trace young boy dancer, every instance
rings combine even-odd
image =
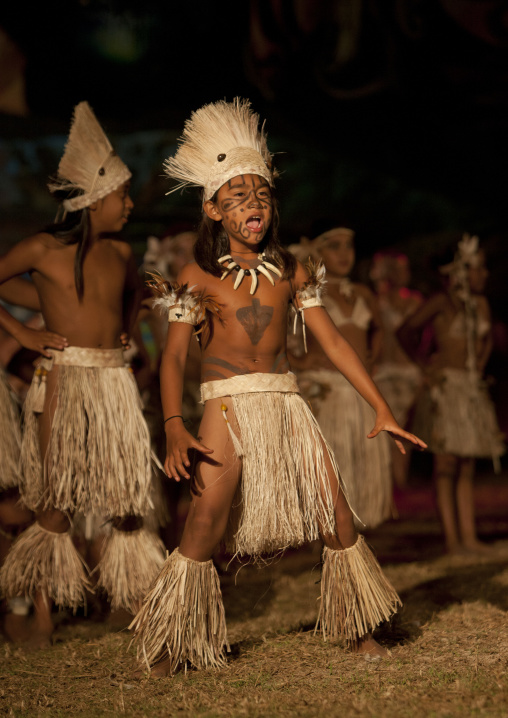
[[[129,332],[137,310],[139,290],[136,268],[129,245],[109,236],[123,229],[133,205],[129,195],[130,171],[116,154],[86,101],[77,106],[57,179],[49,188],[62,201],[63,219],[47,230],[22,241],[0,260],[0,282],[25,272],[32,272],[48,334],[41,337],[0,309],[0,323],[24,346],[41,351],[43,355],[26,400],[21,456],[22,475],[21,496],[26,505],[36,512],[36,522],[17,539],[1,571],[2,588],[7,597],[25,595],[33,597],[35,609],[33,643],[48,646],[52,632],[51,601],[74,608],[83,603],[91,582],[70,537],[71,518],[75,512],[106,516],[112,525],[99,566],[99,585],[109,593],[113,608],[122,607],[134,613],[164,557],[158,538],[142,529],[142,517],[150,508],[151,466],[150,439],[133,376],[124,365],[121,336]]]
[[[308,271],[277,242],[277,209],[272,193],[275,175],[263,131],[258,131],[258,116],[251,111],[249,101],[210,104],[195,112],[187,123],[177,154],[166,162],[166,174],[181,181],[178,186],[194,185],[203,188],[203,218],[195,248],[196,262],[185,266],[173,288],[161,279],[157,284],[170,322],[161,368],[161,390],[167,439],[166,472],[175,479],[189,478],[189,449],[199,452],[190,509],[179,548],[170,555],[133,623],[141,660],[159,675],[169,675],[186,662],[198,668],[224,666],[227,641],[224,612],[218,578],[211,556],[222,538],[233,554],[259,556],[322,537],[325,543],[321,606],[318,621],[325,638],[341,634],[356,650],[383,652],[369,632],[393,614],[400,600],[356,529],[334,459],[308,406],[301,398],[286,356],[286,332],[289,308],[294,305],[336,366],[348,377],[377,412],[372,437],[384,430],[421,445],[417,438],[401,430],[352,348],[342,339],[321,304],[321,279]],[[202,352],[202,397],[205,407],[198,441],[185,430],[181,408],[182,376],[192,332],[199,333]]]

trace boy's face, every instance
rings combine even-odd
[[[130,180],[128,180],[102,199],[94,203],[90,208],[90,216],[93,229],[95,233],[112,232],[116,232],[120,231],[128,220],[128,217],[134,205],[129,195],[130,185]]]
[[[265,179],[257,175],[248,174],[235,177],[228,181],[218,190],[216,202],[209,201],[205,202],[204,209],[208,216],[217,221],[221,221],[230,241],[232,252],[236,244],[255,249],[265,235],[271,223],[272,217],[272,198],[269,184]]]

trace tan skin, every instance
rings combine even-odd
[[[218,320],[213,322],[213,338],[202,350],[201,381],[213,381],[245,373],[285,373],[290,369],[286,354],[287,315],[294,293],[307,279],[307,272],[300,263],[291,285],[288,281],[276,279],[274,288],[261,274],[255,295],[249,295],[250,278],[246,277],[235,292],[231,276],[223,281],[201,270],[197,264],[191,262],[181,271],[178,280],[216,297],[222,306],[223,326]],[[232,420],[231,400],[226,397],[206,402],[198,439],[194,439],[179,417],[166,422],[167,450],[165,469],[168,475],[177,481],[190,478],[190,449],[197,451],[196,474],[191,486],[192,500],[180,546],[182,555],[200,561],[206,561],[212,556],[224,533],[237,484],[241,474],[241,462],[233,454],[225,421],[217,421],[222,401],[228,406]],[[242,268],[258,266],[258,247],[270,225],[272,214],[271,192],[267,181],[256,175],[242,175],[231,180],[219,189],[216,202],[206,201],[203,209],[212,220],[222,223],[230,241],[230,254]],[[320,307],[306,311],[307,324],[327,355],[377,411],[377,418],[371,437],[385,429],[397,437],[422,445],[416,437],[400,429],[350,344],[339,334],[325,310]],[[161,395],[165,418],[181,414],[181,394],[185,363],[194,327],[181,323],[170,323],[161,365]],[[326,545],[336,549],[352,546],[357,538],[350,509],[339,488],[335,484],[337,534],[322,537]],[[385,654],[384,650],[368,635],[358,641],[357,651]],[[163,661],[152,669],[152,675],[167,675],[167,662]],[[329,481],[334,481],[331,466]]]
[[[141,291],[136,265],[130,247],[124,242],[106,237],[105,234],[119,232],[127,221],[133,206],[129,193],[130,183],[126,182],[104,198],[93,203],[89,208],[92,243],[83,265],[84,293],[82,300],[78,298],[74,276],[74,261],[77,245],[64,245],[50,234],[40,233],[21,241],[0,259],[0,284],[26,272],[31,273],[40,301],[40,305],[47,330],[42,331],[28,329],[0,308],[0,325],[15,337],[23,346],[49,357],[48,349],[61,350],[68,346],[111,349],[125,346],[137,312]],[[38,594],[34,602],[35,610],[32,643],[36,647],[49,645],[53,627],[51,616],[51,602],[42,594]],[[57,404],[56,385],[58,366],[47,375],[47,392],[44,410],[39,419],[40,427],[41,455],[45,456],[50,434],[51,420]],[[60,533],[69,529],[69,517],[56,509],[37,511],[36,520],[47,530]]]
[[[466,369],[467,350],[466,337],[451,336],[450,327],[458,312],[462,311],[462,303],[451,288],[446,292],[437,294],[424,303],[399,329],[398,338],[409,356],[422,365],[428,383],[432,384],[439,370],[445,368]],[[478,540],[475,525],[473,494],[474,459],[459,457],[447,454],[434,454],[434,480],[437,504],[445,539],[446,551],[451,554],[474,553],[490,551],[490,547]],[[486,298],[482,295],[488,275],[483,252],[479,252],[477,266],[469,268],[470,289],[477,302],[478,315],[490,323],[490,309]],[[425,365],[417,353],[423,329],[430,323],[433,327],[436,346],[436,350]],[[482,375],[492,348],[492,337],[490,331],[486,336],[478,338],[476,348],[477,370]]]
[[[352,297],[348,298],[340,293],[338,284],[333,281],[349,277],[355,262],[355,254],[353,238],[340,231],[334,235],[330,236],[319,250],[319,254],[325,266],[327,279],[326,294],[332,298],[339,306],[344,316],[348,317],[352,315],[355,303],[360,296],[364,299],[372,314],[371,327],[370,333],[352,323],[346,323],[340,326],[339,332],[349,343],[354,349],[369,372],[371,367],[377,360],[381,351],[383,336],[379,308],[374,294],[363,284],[353,283]],[[337,367],[334,363],[323,351],[320,345],[312,334],[308,338],[308,353],[302,357],[292,359],[293,365],[300,370],[311,369],[323,369],[332,370]]]

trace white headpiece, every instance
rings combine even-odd
[[[180,182],[167,194],[187,186],[204,187],[204,201],[209,200],[220,187],[231,178],[243,174],[255,174],[265,178],[272,187],[276,173],[272,171],[272,156],[268,151],[264,124],[259,130],[259,116],[250,109],[250,101],[237,98],[231,103],[221,101],[206,105],[191,114],[190,118],[185,122],[184,129],[176,155],[165,160],[164,165],[166,175]]]
[[[68,211],[76,211],[91,205],[97,200],[103,198],[116,189],[132,176],[130,171],[117,155],[87,102],[81,102],[75,107],[70,130],[64,153],[59,164],[57,178],[48,184],[49,191],[68,190],[80,190],[84,192],[63,201],[63,208]]]

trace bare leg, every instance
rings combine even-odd
[[[51,645],[51,636],[54,630],[51,614],[52,610],[52,602],[43,590],[36,593],[34,600],[34,607],[33,630],[29,645],[34,648],[43,648]],[[47,374],[46,395],[44,409],[39,418],[39,436],[41,456],[44,464],[50,442],[52,421],[57,405],[58,398],[57,387],[57,367]],[[70,523],[67,517],[60,511],[55,508],[44,511],[37,512],[36,521],[45,529],[54,533],[64,533],[69,530]]]
[[[437,507],[444,534],[446,549],[447,553],[453,554],[462,552],[460,536],[459,537],[457,518],[455,499],[455,485],[458,466],[458,461],[456,457],[444,454],[440,455],[436,454],[434,457],[434,482],[436,497]]]
[[[342,550],[354,546],[358,539],[358,534],[354,525],[353,514],[335,475],[330,459],[325,450],[327,469],[327,479],[332,490],[332,494],[335,498],[335,517],[336,531],[335,535],[322,535],[323,543],[332,550]],[[388,652],[368,633],[363,636],[359,636],[357,640],[349,644],[350,649],[355,653],[382,656],[387,656]]]
[[[458,520],[459,528],[463,546],[466,550],[478,553],[491,553],[492,547],[478,540],[475,523],[474,493],[473,484],[475,465],[474,459],[469,458],[460,460],[456,492],[456,497]]]
[[[41,590],[35,593],[34,602],[34,614],[31,635],[27,645],[31,649],[51,647],[51,639],[54,629],[51,613],[52,613],[52,602],[47,595],[45,591]],[[54,533],[64,533],[69,530],[70,524],[69,520],[63,513],[56,509],[52,509],[41,512],[36,515],[36,521],[45,529]]]
[[[392,474],[394,483],[399,489],[405,489],[407,485],[408,474],[411,457],[411,451],[406,445],[406,455],[401,454],[397,447],[394,444],[391,448]]]
[[[196,561],[204,562],[210,559],[225,532],[231,507],[241,472],[241,463],[234,454],[232,443],[226,424],[221,418],[220,405],[223,402],[230,405],[230,398],[207,401],[199,432],[199,436],[203,443],[214,450],[211,460],[205,457],[198,461],[195,474],[191,484],[191,502],[179,549],[182,555]],[[168,675],[169,659],[165,659],[152,668],[151,675],[157,677]],[[227,416],[232,417],[234,411],[230,410]]]

